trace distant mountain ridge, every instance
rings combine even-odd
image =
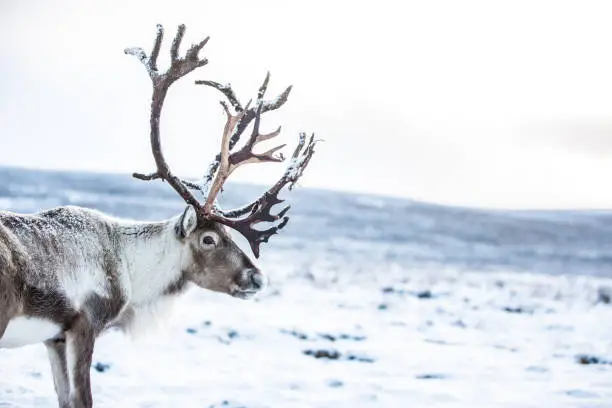
[[[319,249],[316,256],[337,256],[363,259],[364,263],[390,261],[413,268],[422,265],[434,265],[484,270],[492,268],[559,274],[589,274],[612,277],[612,211],[496,211],[442,206],[404,199],[297,188],[280,194],[293,206],[289,213],[291,221],[283,233],[284,238],[273,239],[269,245],[278,249],[297,250],[305,245]],[[0,166],[0,210],[31,212],[66,204],[95,208],[113,215],[141,219],[159,219],[178,214],[185,205],[172,189],[160,181],[142,182],[125,175],[33,170]],[[222,198],[223,206],[232,207],[245,203],[262,193],[262,186],[232,183]]]

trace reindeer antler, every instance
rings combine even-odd
[[[185,25],[179,25],[177,32],[171,46],[171,65],[165,73],[158,73],[157,60],[161,47],[164,31],[162,26],[158,24],[156,37],[151,54],[149,58],[143,49],[138,47],[124,49],[126,54],[136,56],[144,65],[152,81],[153,87],[150,120],[150,134],[151,146],[157,169],[156,172],[147,175],[134,172],[133,177],[143,180],[161,179],[167,181],[174,189],[187,203],[199,208],[200,204],[187,187],[190,183],[184,182],[172,174],[163,154],[160,142],[160,131],[159,124],[161,111],[168,89],[175,81],[196,69],[208,64],[207,58],[199,59],[198,54],[208,41],[209,37],[190,47],[184,58],[179,58],[178,53],[186,29]]]
[[[126,54],[134,55],[144,64],[153,82],[153,91],[150,122],[151,132],[151,145],[157,168],[156,172],[147,175],[134,172],[134,177],[143,180],[161,179],[167,181],[182,198],[197,209],[199,216],[225,225],[241,233],[249,242],[255,256],[259,258],[259,246],[286,225],[289,218],[285,215],[289,209],[289,205],[275,215],[271,213],[272,207],[284,201],[278,198],[279,193],[288,183],[290,191],[298,180],[313,155],[316,142],[313,135],[306,144],[306,134],[301,133],[297,147],[285,172],[278,182],[254,202],[241,208],[229,211],[220,210],[216,205],[216,199],[224,183],[235,169],[247,163],[280,162],[284,160],[282,154],[274,155],[286,145],[280,145],[261,153],[256,153],[252,150],[259,143],[280,135],[281,127],[268,134],[261,134],[259,130],[262,113],[280,108],[285,103],[291,90],[291,85],[276,98],[270,101],[263,100],[270,78],[269,72],[258,92],[257,98],[254,108],[249,102],[244,108],[229,85],[222,85],[213,81],[196,81],[196,83],[212,87],[223,93],[236,113],[232,113],[226,103],[221,102],[227,118],[222,137],[221,150],[209,168],[203,187],[180,179],[172,174],[164,158],[160,143],[159,119],[164,100],[168,89],[175,81],[196,69],[207,64],[207,59],[199,59],[198,53],[208,41],[208,37],[197,44],[192,45],[184,58],[178,58],[178,52],[185,30],[185,25],[180,25],[171,47],[171,65],[165,73],[160,74],[156,65],[163,37],[163,28],[158,24],[157,34],[150,57],[140,48],[130,48],[125,50]],[[241,149],[231,152],[238,142],[243,132],[254,119],[253,129],[250,137]],[[188,188],[200,190],[207,192],[205,204],[200,204]],[[278,224],[265,230],[258,230],[253,227],[260,222],[276,222],[282,220]]]
[[[260,134],[259,129],[263,112],[277,109],[285,103],[289,94],[291,86],[272,101],[263,101],[270,77],[269,72],[259,90],[255,108],[250,108],[250,102],[244,109],[229,85],[223,86],[211,81],[196,81],[196,84],[204,84],[219,90],[224,94],[237,112],[234,116],[226,104],[222,103],[227,119],[220,152],[211,166],[204,182],[208,184],[216,172],[216,176],[208,192],[207,199],[203,209],[207,217],[235,229],[247,238],[256,257],[259,257],[259,245],[275,234],[287,224],[289,217],[285,216],[290,207],[285,208],[275,215],[271,213],[272,207],[285,201],[278,198],[278,194],[284,186],[290,183],[290,190],[300,177],[313,154],[316,142],[313,134],[304,150],[306,135],[302,133],[295,151],[285,173],[277,183],[254,202],[240,209],[225,211],[216,208],[215,200],[222,186],[233,171],[240,166],[248,163],[271,162],[280,162],[284,160],[282,154],[275,156],[276,152],[284,147],[284,144],[272,148],[263,153],[258,154],[252,151],[257,143],[274,138],[280,134],[281,127],[268,134]],[[230,154],[231,149],[236,145],[247,126],[254,120],[253,129],[250,137],[241,149]],[[282,220],[278,225],[265,230],[258,230],[253,227],[260,222],[274,222]]]

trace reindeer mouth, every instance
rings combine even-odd
[[[241,289],[236,289],[232,291],[231,296],[244,300],[249,300],[253,298],[259,291],[260,290],[254,289],[243,290]]]
[[[256,269],[249,269],[241,272],[230,289],[230,295],[237,298],[244,299],[251,299],[266,286],[267,282],[266,278]]]

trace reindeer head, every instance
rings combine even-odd
[[[185,259],[183,265],[183,275],[185,279],[203,288],[218,292],[225,293],[238,298],[247,299],[265,287],[267,279],[232,239],[226,228],[222,224],[207,220],[200,219],[195,208],[189,204],[176,223],[175,230],[177,237],[185,247]]]
[[[163,28],[158,24],[156,37],[150,57],[140,48],[128,48],[125,52],[138,58],[144,64],[152,81],[153,87],[150,122],[150,135],[152,151],[157,167],[157,171],[149,175],[134,173],[134,177],[143,180],[163,179],[189,204],[179,223],[179,232],[186,244],[190,245],[192,258],[185,272],[186,277],[202,287],[244,298],[262,288],[265,283],[264,277],[232,240],[224,227],[233,228],[247,239],[256,258],[260,257],[260,243],[265,242],[287,224],[289,205],[274,215],[271,208],[284,201],[278,198],[279,193],[287,184],[290,190],[299,179],[314,153],[315,142],[313,134],[307,142],[305,133],[300,133],[298,144],[282,177],[267,191],[255,201],[239,209],[224,211],[217,204],[216,199],[228,177],[239,166],[249,163],[281,162],[285,159],[282,154],[274,155],[286,145],[277,146],[262,153],[254,153],[255,144],[274,138],[280,134],[281,127],[268,134],[259,134],[262,113],[280,108],[287,100],[291,86],[276,98],[269,101],[264,100],[269,80],[268,74],[258,92],[255,106],[251,108],[251,101],[244,108],[230,86],[211,81],[196,81],[196,84],[205,85],[218,90],[226,97],[233,109],[233,114],[225,102],[220,102],[227,117],[222,137],[220,153],[215,158],[201,184],[185,181],[172,174],[162,152],[160,141],[160,114],[168,89],[175,81],[209,62],[198,57],[200,51],[208,41],[209,37],[191,46],[184,57],[180,58],[178,54],[185,30],[184,24],[179,27],[170,49],[171,63],[166,72],[160,73],[156,67],[163,37]],[[252,121],[252,134],[240,149],[236,148],[242,134]],[[267,222],[276,224],[266,229],[255,229],[256,223]],[[197,191],[205,197],[202,204],[195,197],[192,191]]]

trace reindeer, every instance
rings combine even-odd
[[[160,115],[167,91],[174,82],[208,63],[207,59],[197,56],[210,38],[191,46],[183,57],[179,57],[179,50],[185,31],[185,25],[179,26],[170,49],[171,62],[166,72],[160,72],[157,66],[164,30],[159,24],[151,55],[140,48],[127,48],[124,53],[135,56],[144,64],[153,85],[150,118],[150,142],[157,170],[151,174],[133,173],[134,177],[141,180],[160,179],[172,187],[188,205],[179,215],[162,221],[148,222],[119,219],[91,209],[72,206],[63,206],[32,214],[0,212],[0,349],[45,343],[51,365],[59,406],[63,408],[91,407],[93,403],[90,382],[90,369],[95,341],[106,329],[115,328],[129,332],[140,326],[147,326],[149,318],[154,317],[191,284],[242,299],[250,298],[266,286],[267,279],[232,239],[227,228],[234,229],[247,239],[255,258],[259,258],[259,247],[288,223],[288,206],[274,215],[272,207],[283,202],[277,195],[286,185],[290,190],[302,174],[313,154],[316,141],[302,133],[286,170],[278,182],[252,203],[239,209],[224,211],[216,202],[225,182],[234,170],[248,163],[281,162],[285,157],[277,153],[284,145],[275,147],[263,153],[254,153],[253,147],[280,134],[280,128],[269,134],[259,133],[261,114],[280,108],[287,100],[291,86],[274,100],[263,100],[270,79],[268,74],[259,90],[254,106],[241,104],[230,86],[210,81],[195,82],[221,91],[231,106],[221,101],[226,117],[220,152],[209,167],[203,182],[198,184],[180,179],[171,172],[162,152],[160,141]],[[239,150],[237,144],[249,123],[253,123],[251,135]],[[273,223],[268,229],[255,229],[259,222]],[[199,202],[195,194],[203,195]]]

